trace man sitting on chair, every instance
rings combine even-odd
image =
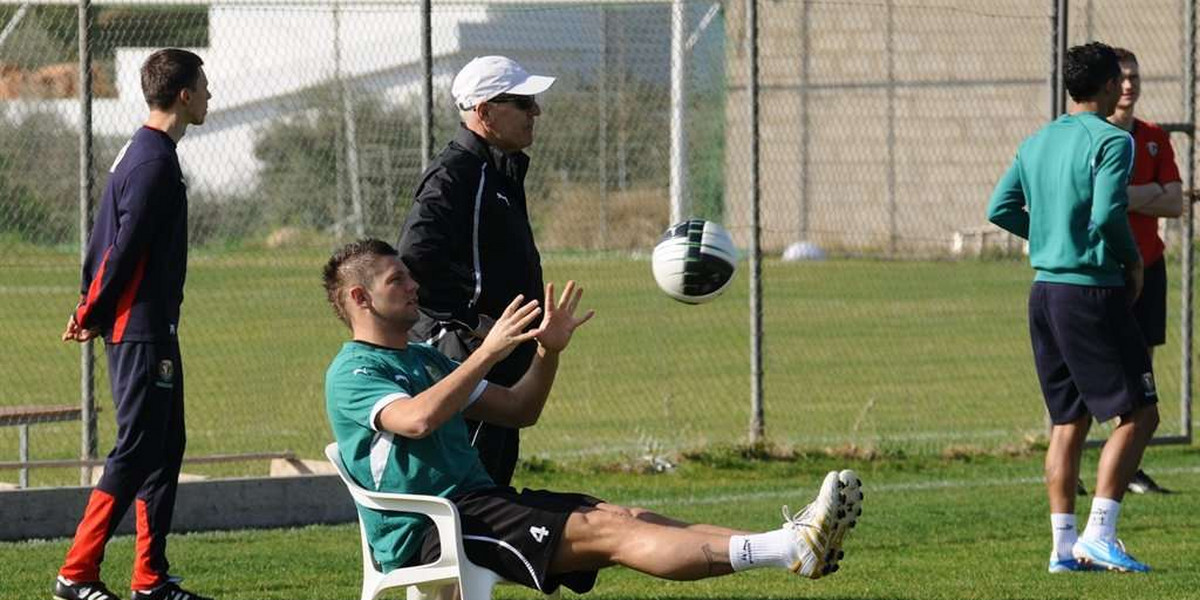
[[[545,306],[517,295],[496,322],[477,351],[458,365],[427,344],[409,343],[408,332],[418,319],[417,285],[392,246],[372,238],[349,244],[335,252],[323,269],[324,286],[335,313],[351,330],[353,339],[345,343],[325,374],[327,411],[340,455],[352,478],[369,490],[447,497],[459,510],[467,558],[511,581],[551,594],[560,584],[582,594],[593,587],[598,569],[618,564],[664,579],[695,580],[759,567],[782,567],[814,580],[837,570],[843,539],[860,514],[862,496],[858,477],[850,470],[828,472],[815,500],[799,513],[789,516],[779,530],[754,534],[711,525],[685,523],[641,509],[621,507],[586,495],[496,487],[467,439],[464,416],[508,427],[528,427],[538,420],[550,391],[560,358],[575,330],[594,315],[575,316],[583,291],[570,281],[556,303],[552,284],[546,286]],[[359,508],[373,555],[383,571],[432,562],[440,555],[437,531],[419,516]],[[489,368],[526,340],[537,340],[537,354],[528,372],[510,389],[483,380]],[[524,331],[540,318],[538,327]]]

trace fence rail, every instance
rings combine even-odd
[[[993,450],[1041,434],[1043,425],[1021,309],[1030,273],[1019,248],[983,219],[987,196],[1020,140],[1046,121],[1059,22],[1068,45],[1099,38],[1138,53],[1145,84],[1137,115],[1169,124],[1188,183],[1194,170],[1194,1],[1146,0],[1136,6],[1080,0],[999,0],[986,6],[949,0],[611,1],[540,3],[520,0],[435,2],[423,17],[421,2],[297,0],[94,0],[81,39],[78,2],[0,2],[0,357],[0,407],[71,402],[94,383],[98,405],[110,402],[103,355],[94,375],[57,333],[77,296],[81,227],[117,151],[145,115],[137,69],[154,47],[187,46],[202,55],[214,95],[207,124],[190,129],[178,148],[189,186],[191,261],[181,337],[189,371],[189,455],[278,452],[317,457],[329,435],[323,412],[322,372],[343,335],[316,290],[317,272],[330,248],[360,234],[396,240],[431,139],[435,152],[452,136],[458,121],[447,91],[454,72],[473,56],[501,53],[560,80],[542,98],[528,184],[532,222],[549,278],[577,277],[602,313],[572,349],[543,422],[527,434],[525,454],[567,459],[595,455],[626,458],[747,439],[752,415],[761,415],[763,440],[812,445],[893,446],[919,452],[971,444]],[[654,289],[645,256],[669,221],[679,213],[722,221],[744,248],[761,247],[762,260],[743,264],[736,288],[708,306],[676,307]],[[1191,439],[1192,220],[1189,216],[1166,225],[1171,273],[1171,330],[1155,364],[1165,402],[1180,402],[1179,416],[1164,411],[1163,435]],[[111,441],[115,425],[100,417],[79,452],[77,424],[40,424],[36,454],[58,461],[90,460]],[[216,474],[246,474],[247,465],[200,465]],[[19,442],[0,430],[0,456],[17,453]],[[39,471],[33,483],[61,483],[65,473]],[[828,260],[791,262],[783,254]],[[752,280],[762,285],[751,304]]]

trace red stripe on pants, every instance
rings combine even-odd
[[[148,512],[146,502],[139,498],[135,500],[136,522],[136,545],[133,571],[131,581],[131,589],[144,591],[153,589],[166,581],[166,574],[155,571],[151,555],[153,538],[150,529]]]
[[[77,528],[72,546],[60,571],[60,575],[75,582],[89,582],[99,580],[100,567],[104,554],[105,545],[113,528],[110,525],[113,515],[114,497],[98,489],[93,489],[82,519]]]

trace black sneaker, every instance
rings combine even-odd
[[[132,592],[130,600],[213,600],[210,598],[201,596],[191,592],[181,589],[175,581],[170,581],[150,591],[136,591]]]
[[[1087,496],[1088,492],[1081,478],[1077,480],[1077,491],[1076,489],[1077,496]]]
[[[121,600],[118,596],[107,589],[103,583],[98,581],[88,582],[73,582],[59,575],[56,580],[54,588],[54,597],[58,600]]]
[[[1143,470],[1139,469],[1130,481],[1128,485],[1128,490],[1134,493],[1141,494],[1169,494],[1171,491],[1160,486],[1147,474]]]

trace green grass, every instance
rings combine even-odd
[[[764,270],[764,388],[767,435],[777,442],[815,447],[847,445],[936,453],[957,444],[996,448],[1043,432],[1042,406],[1032,367],[1025,317],[1025,298],[1032,273],[1022,260],[918,262],[834,260],[816,263],[766,262]],[[544,262],[547,280],[579,279],[586,287],[585,306],[597,308],[599,316],[578,334],[563,362],[554,394],[540,424],[524,435],[523,454],[564,460],[595,455],[617,457],[744,440],[750,416],[749,318],[745,264],[726,295],[706,305],[688,306],[673,302],[654,287],[648,262],[611,255],[549,255]],[[194,251],[191,261],[180,337],[186,366],[189,455],[289,450],[314,459],[330,438],[323,409],[322,373],[346,334],[326,305],[318,281],[323,249]],[[79,350],[56,339],[77,296],[77,256],[17,246],[0,260],[0,324],[6,368],[0,370],[0,406],[78,402]],[[1160,353],[1157,372],[1163,396],[1164,432],[1178,432],[1178,339],[1173,321],[1167,348]],[[35,425],[32,435],[34,459],[69,458],[78,455],[78,423]],[[97,376],[101,454],[112,444],[114,430],[103,357],[99,357]],[[186,467],[189,472],[212,475],[265,474],[264,463]],[[33,472],[33,485],[67,484],[77,478],[69,469],[41,469]],[[16,430],[0,428],[0,457],[16,457]]]
[[[825,470],[849,465],[859,471],[865,482],[864,516],[850,538],[841,572],[815,583],[782,572],[760,571],[692,583],[662,582],[618,567],[603,571],[596,590],[586,597],[598,600],[834,598],[840,599],[1051,600],[1082,598],[1144,600],[1191,600],[1200,584],[1195,558],[1200,555],[1200,531],[1194,515],[1200,510],[1200,449],[1175,447],[1150,449],[1145,465],[1164,484],[1180,493],[1168,496],[1127,496],[1121,516],[1120,533],[1134,555],[1155,567],[1151,575],[1084,574],[1048,575],[1045,570],[1050,543],[1039,454],[1007,458],[980,456],[959,460],[893,455],[869,462],[845,461],[815,454],[793,461],[747,461],[717,450],[709,460],[684,461],[674,473],[639,475],[552,464],[539,472],[521,471],[516,478],[521,486],[590,491],[613,502],[644,507],[691,521],[715,523],[754,530],[778,527],[781,503],[798,509],[808,500]],[[356,598],[361,566],[356,525],[343,525],[284,530],[204,533],[173,536],[169,545],[174,570],[197,590],[225,600],[327,600]],[[0,543],[0,599],[43,599],[68,546],[65,540]],[[116,591],[127,589],[133,539],[122,536],[110,543],[104,576]],[[537,598],[533,591],[505,587],[500,598]],[[1096,451],[1089,451],[1084,476],[1092,485]],[[1087,499],[1076,509],[1086,519]]]

